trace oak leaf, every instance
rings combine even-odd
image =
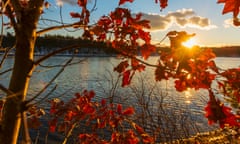
[[[239,13],[240,1],[238,0],[218,0],[218,3],[225,3],[222,13],[223,14],[230,13],[228,12],[233,12],[233,16],[236,17],[237,17],[237,16]]]
[[[119,3],[119,5],[121,5],[125,3],[126,2],[131,2],[131,3],[135,0],[120,0]]]

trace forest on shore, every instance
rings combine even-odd
[[[116,54],[116,51],[108,46],[106,43],[89,40],[90,39],[75,38],[71,36],[53,35],[45,35],[45,36],[37,38],[36,45],[35,53],[47,53],[56,50],[56,49],[71,45],[76,44],[84,43],[88,45],[88,47],[83,47],[78,50],[79,55],[80,54],[101,54],[112,55]],[[224,46],[220,47],[201,47],[204,48],[209,48],[213,50],[217,57],[240,57],[240,46]],[[15,40],[14,36],[9,33],[8,33],[2,37],[2,48],[0,48],[0,52],[5,50],[3,49],[6,48],[12,47],[15,42]],[[169,47],[158,47],[158,51],[170,51]],[[62,54],[69,54],[73,53],[73,50],[70,50]]]

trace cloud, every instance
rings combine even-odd
[[[224,20],[224,26],[225,28],[236,27],[233,23],[233,19],[231,18],[232,19],[228,19]]]
[[[174,24],[175,24],[180,27],[189,27],[208,30],[209,29],[216,28],[216,26],[211,24],[210,20],[208,18],[200,17],[202,16],[197,16],[193,10],[191,9],[183,9],[175,12],[170,12],[166,15],[149,14],[143,13],[143,19],[147,19],[150,20],[151,28],[152,31],[166,30]]]
[[[63,3],[66,3],[72,5],[76,5],[77,3],[77,1],[75,0],[56,0],[57,5],[63,5]]]

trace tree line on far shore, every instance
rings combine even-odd
[[[78,53],[83,54],[110,54],[108,55],[116,54],[116,51],[103,42],[99,42],[86,39],[72,37],[72,36],[52,35],[44,35],[46,36],[38,37],[37,39],[35,52],[38,53],[45,53],[56,50],[56,49],[60,48],[74,44],[77,44],[84,43],[88,45],[88,47],[79,48]],[[204,48],[211,48],[218,58],[219,57],[240,57],[240,46],[225,46],[221,47],[201,47]],[[5,49],[3,48],[12,47],[15,42],[15,37],[9,33],[8,33],[2,37],[2,43],[0,49],[1,52]],[[159,51],[170,51],[169,47],[158,47]],[[73,50],[72,50],[65,52],[68,53],[73,53]]]

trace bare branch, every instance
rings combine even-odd
[[[0,67],[1,69],[4,62],[5,59],[7,58],[8,54],[12,48],[6,48],[5,53],[4,52],[3,57],[1,61],[0,62]]]
[[[0,75],[2,75],[13,70],[13,68],[10,68],[0,73]]]
[[[52,52],[40,58],[33,63],[36,65],[38,65],[43,61],[49,58],[50,58],[50,57],[62,52],[72,49],[74,49],[88,46],[88,44],[84,43],[80,43],[82,44],[77,44],[65,47],[62,48]]]
[[[41,67],[49,68],[60,67],[64,67],[64,65],[46,65],[48,66],[40,64],[38,65]],[[73,62],[67,65],[69,66],[78,64],[86,60],[86,58],[84,59],[82,59],[76,62]]]
[[[14,94],[14,93],[2,85],[0,83],[0,89],[8,95],[10,95]]]
[[[21,116],[23,127],[23,138],[22,142],[26,144],[30,144],[31,142],[31,138],[30,138],[28,125],[26,112],[21,112]]]
[[[74,57],[70,58],[72,59],[69,59],[59,71],[49,82],[40,92],[39,90],[39,93],[35,95],[35,96],[25,102],[27,103],[31,102],[43,93],[54,81],[55,79],[56,81],[56,79],[64,70],[68,64],[70,64]]]
[[[63,24],[66,25],[70,23],[63,23],[57,20],[49,19],[43,18],[38,19],[45,25],[49,25],[47,24],[50,23],[62,24],[61,25]],[[47,22],[48,22],[48,23],[47,23]]]
[[[77,27],[81,28],[80,27],[82,28],[86,26],[78,23],[72,23],[74,24],[70,24],[64,25],[54,26],[41,30],[37,32],[37,36],[39,36],[45,33],[50,31],[57,30],[65,28]]]
[[[15,31],[17,30],[17,23],[15,19],[14,12],[9,3],[11,3],[9,2],[11,1],[12,4],[13,2],[12,6],[13,5],[14,8],[15,6],[14,10],[17,11],[19,10],[20,4],[19,6],[19,1],[15,1],[11,0],[6,0],[4,1],[6,5],[6,11],[8,14],[9,20],[10,18],[11,24],[12,24]]]
[[[91,12],[95,11],[96,9],[97,0],[94,0],[94,4],[90,11]]]
[[[35,105],[39,103],[40,103],[47,98],[56,90],[57,86],[56,84],[50,91],[49,93],[48,91],[48,95],[47,93],[43,98],[36,102],[29,105]],[[29,102],[30,102],[30,101],[29,100]]]

